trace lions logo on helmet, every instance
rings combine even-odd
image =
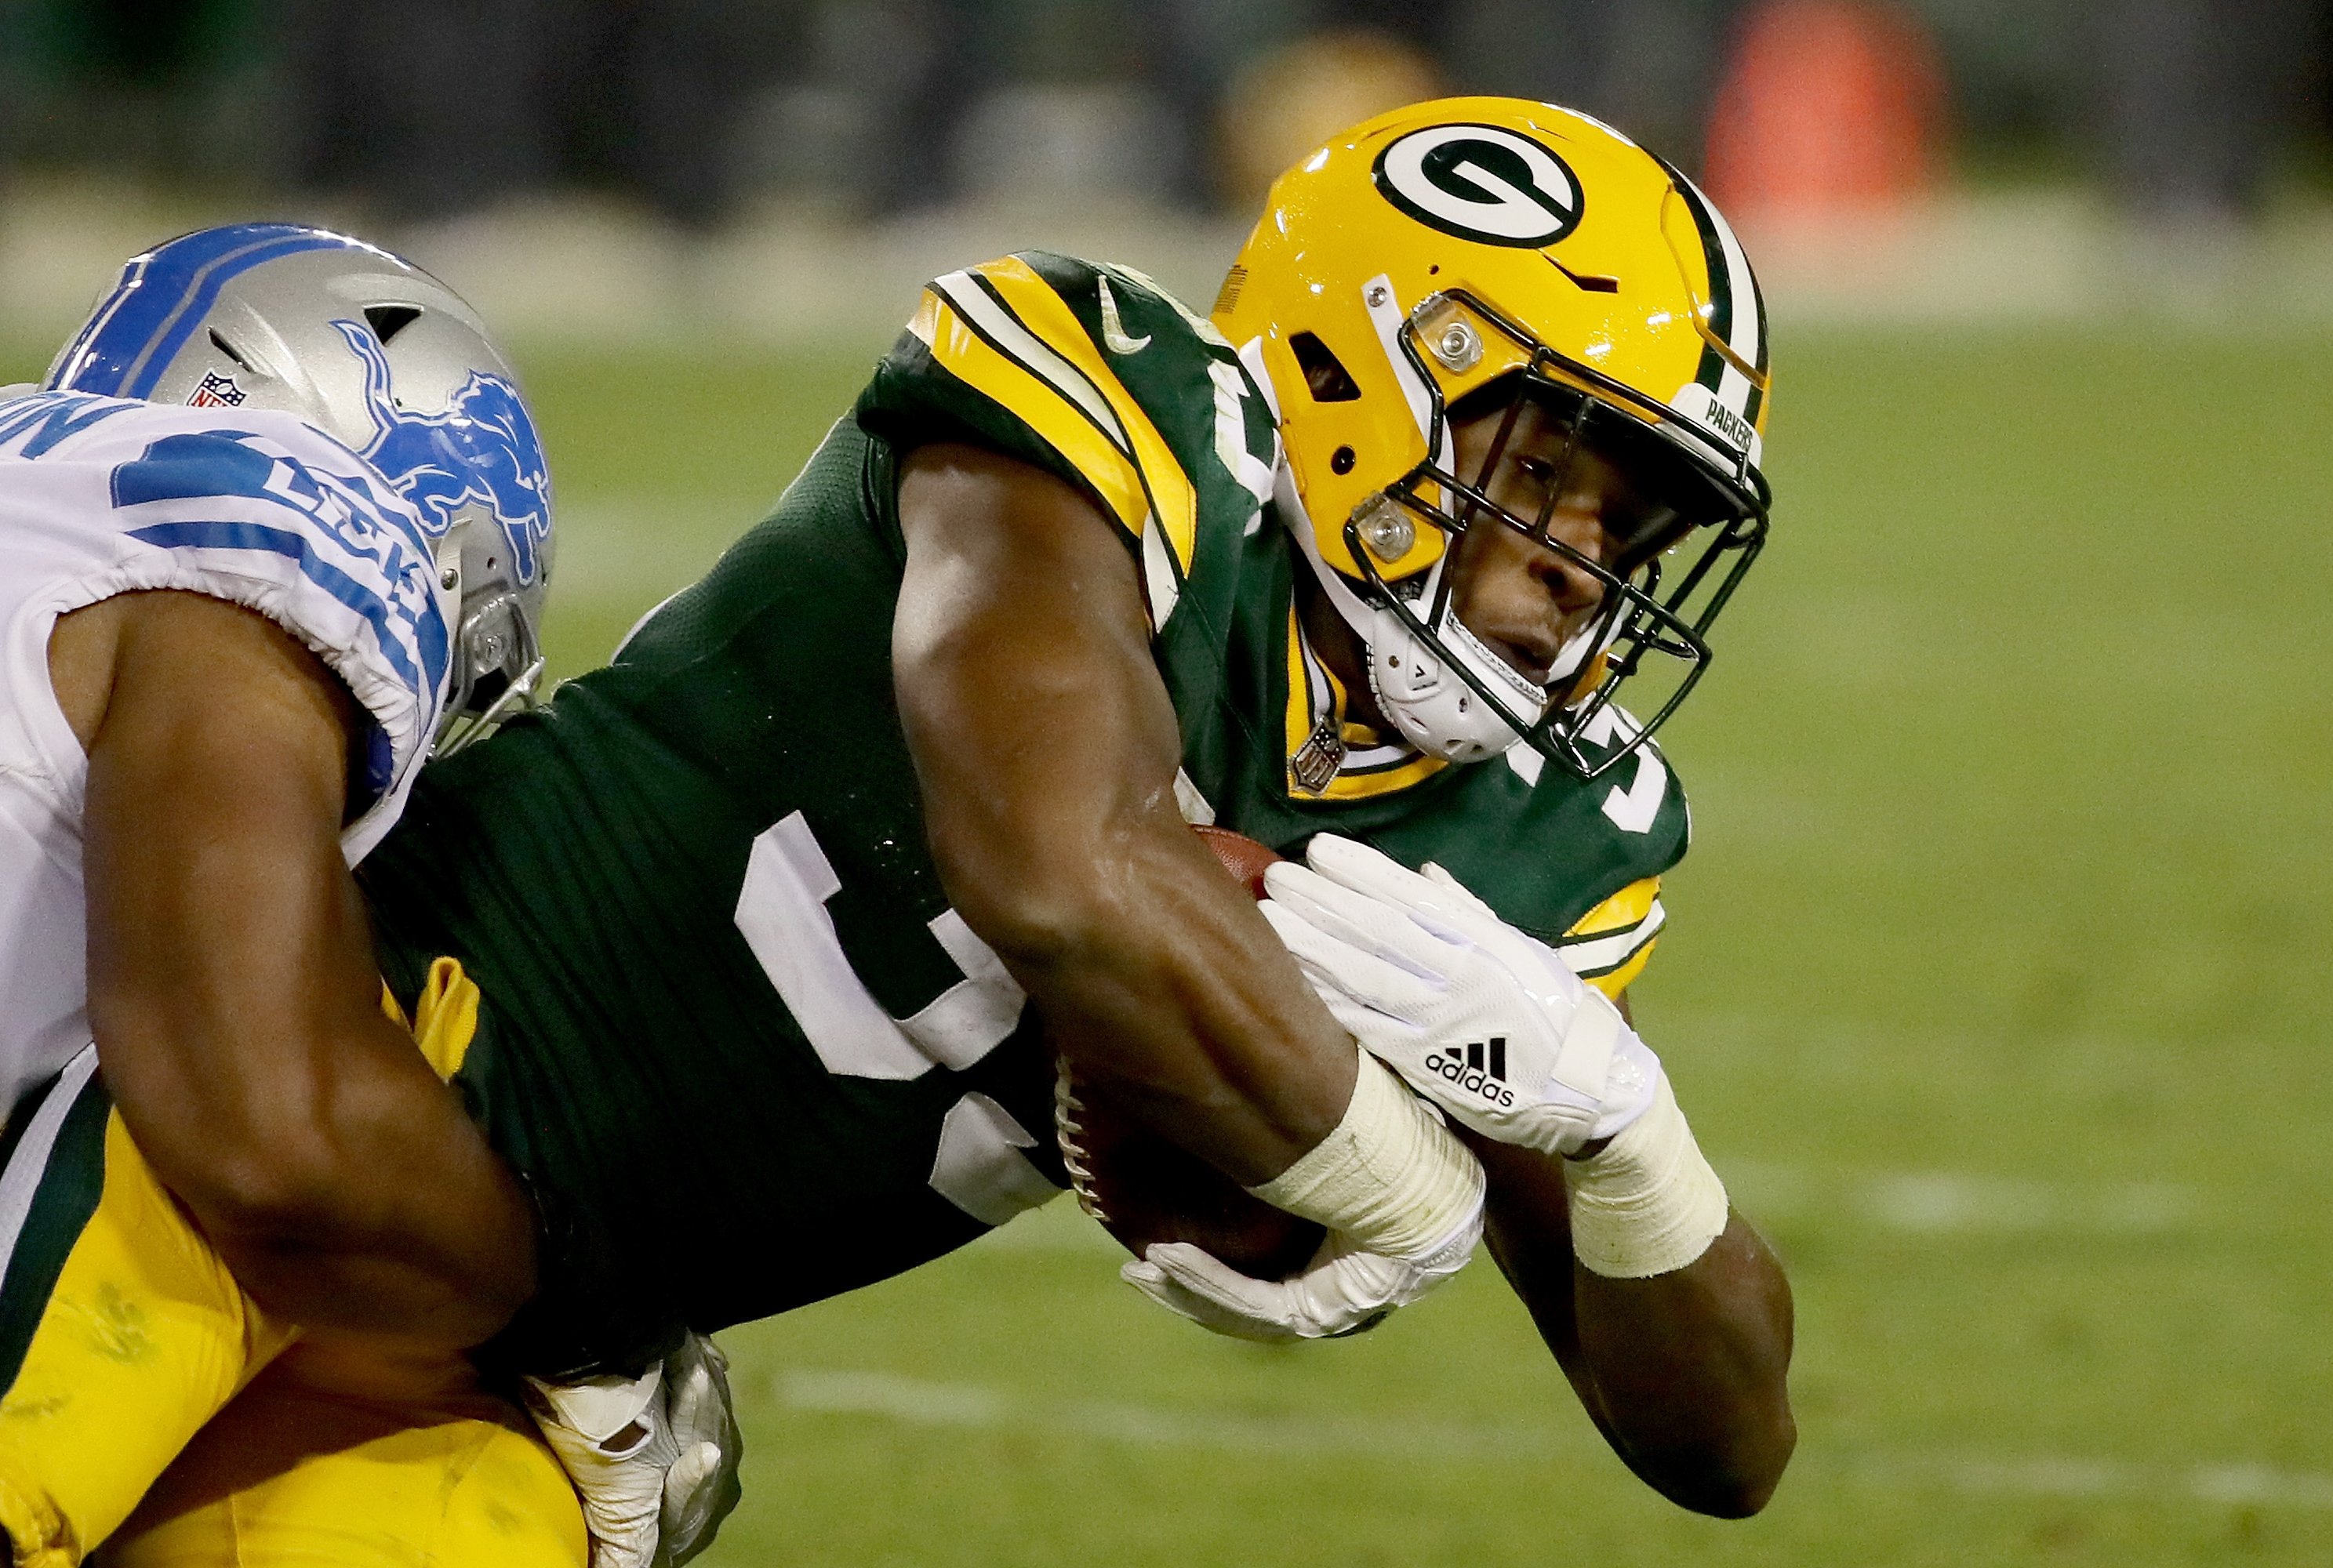
[[[534,582],[540,545],[551,531],[550,481],[538,435],[517,389],[505,377],[474,369],[440,413],[408,413],[396,406],[387,358],[375,332],[365,323],[338,319],[332,323],[365,366],[364,397],[377,434],[360,451],[418,512],[435,537],[449,531],[460,509],[474,502],[490,508],[510,544],[513,574],[522,586]]]
[[[1378,705],[1414,748],[1457,762],[1481,760],[1521,741],[1591,778],[1627,757],[1675,708],[1709,662],[1705,633],[1763,543],[1770,495],[1760,468],[1769,378],[1762,303],[1740,244],[1706,198],[1676,171],[1599,120],[1550,105],[1483,97],[1416,104],[1363,122],[1283,174],[1226,281],[1215,320],[1277,404],[1284,459],[1275,499],[1328,601],[1365,645]],[[1447,563],[1469,523],[1514,528],[1594,578],[1602,589],[1593,615],[1543,675],[1524,675],[1472,635],[1456,616]],[[1551,528],[1557,483],[1538,518],[1515,515],[1489,499],[1499,445],[1478,474],[1457,473],[1453,421],[1503,411],[1507,429],[1525,399],[1629,480],[1635,512],[1602,560],[1571,548]],[[1653,689],[1650,717],[1640,722],[1614,704],[1624,681],[1634,697]]]

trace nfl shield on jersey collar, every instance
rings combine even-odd
[[[1378,797],[1406,789],[1453,765],[1444,758],[1425,754],[1396,737],[1386,736],[1347,718],[1348,695],[1342,684],[1311,645],[1293,604],[1289,614],[1288,784],[1292,798],[1347,800]]]

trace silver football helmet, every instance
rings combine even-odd
[[[460,748],[514,709],[532,704],[543,664],[538,634],[552,563],[552,493],[541,443],[509,361],[468,305],[439,282],[404,259],[348,236],[296,225],[241,225],[195,232],[132,259],[50,368],[45,387],[186,405],[288,411],[365,456],[418,511],[433,540],[441,583],[458,598],[446,704],[435,745],[439,755]]]

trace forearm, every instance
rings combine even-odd
[[[1792,1333],[1789,1285],[1771,1250],[1740,1216],[1729,1215],[1724,1231],[1689,1264],[1647,1278],[1608,1278],[1577,1261],[1570,1244],[1565,1161],[1469,1135],[1490,1180],[1488,1238],[1493,1255],[1526,1305],[1580,1400],[1621,1458],[1649,1485],[1684,1507],[1728,1517],[1757,1512],[1777,1484],[1796,1440],[1786,1383]]]
[[[344,1062],[329,1105],[316,1106],[301,1136],[274,1140],[268,1170],[243,1177],[215,1159],[186,1172],[177,1189],[242,1285],[271,1314],[305,1325],[367,1331],[446,1348],[474,1346],[499,1330],[535,1289],[534,1225],[527,1196],[448,1089],[430,1076],[390,1069],[372,1076]]]
[[[1152,656],[1147,617],[1130,556],[1085,497],[1048,475],[972,448],[926,447],[915,454],[900,488],[900,516],[909,551],[893,630],[894,674],[903,726],[924,796],[926,830],[951,903],[1028,990],[1073,1066],[1119,1091],[1138,1117],[1248,1185],[1277,1175],[1336,1126],[1351,1095],[1357,1056],[1249,899],[1184,823],[1173,789],[1182,751],[1177,718]]]
[[[117,913],[115,854],[99,858],[101,919],[92,925],[91,1021],[109,1088],[146,1157],[264,1308],[293,1322],[395,1333],[444,1346],[464,1346],[490,1335],[533,1291],[533,1218],[523,1192],[404,1027],[383,1015],[365,911],[329,839],[303,855],[275,857],[243,843],[187,845],[139,884],[139,918]],[[231,942],[186,938],[232,910],[249,926]]]
[[[1131,914],[1104,925],[1109,936],[1043,967],[1036,995],[1078,1025],[1063,1041],[1079,1093],[1108,1085],[1111,1101],[1172,1143],[1210,1160],[1259,1199],[1422,1273],[1400,1275],[1383,1302],[1409,1299],[1471,1257],[1481,1233],[1483,1183],[1479,1165],[1387,1068],[1366,1056],[1294,972],[1294,966],[1239,886],[1177,817],[1149,825],[1133,861],[1149,857],[1158,868],[1152,878],[1106,866],[1103,880],[1141,888],[1139,897],[1109,900]],[[1312,1330],[1326,1333],[1329,1320],[1299,1314]]]
[[[1320,1006],[1244,894],[1223,875],[1206,847],[1176,817],[1116,830],[1087,864],[1073,915],[1033,936],[1006,932],[1003,951],[1046,1019],[1051,1038],[1083,1079],[1108,1087],[1133,1114],[1247,1185],[1280,1173],[1335,1126],[1350,1099],[1358,1059],[1350,1039]]]
[[[1724,1233],[1695,1261],[1678,1270],[1644,1279],[1609,1279],[1574,1263],[1572,1286],[1582,1396],[1618,1454],[1646,1481],[1682,1506],[1728,1517],[1754,1513],[1771,1495],[1796,1441],[1786,1382],[1792,1331],[1788,1286],[1771,1251],[1746,1221],[1733,1214]]]
[[[77,634],[109,657],[108,677],[64,684],[103,693],[101,710],[78,704],[74,728],[89,749],[83,867],[88,898],[89,1017],[107,1089],[158,1178],[185,1203],[263,1306],[294,1321],[398,1332],[448,1345],[489,1334],[533,1289],[532,1226],[525,1200],[406,1029],[383,1015],[369,923],[340,846],[350,736],[359,731],[351,700],[307,653],[267,622],[217,601],[175,594],[129,596],[101,606]],[[91,645],[68,646],[72,667],[91,662]]]

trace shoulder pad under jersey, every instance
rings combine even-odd
[[[928,284],[914,317],[859,402],[861,426],[902,446],[936,440],[969,441],[1048,469],[1090,494],[1137,550],[1154,628],[1161,631],[1192,587],[1229,573],[1241,540],[1271,492],[1278,432],[1265,400],[1216,329],[1138,272],[1032,251],[951,273]]]
[[[364,458],[291,415],[227,408],[185,408],[69,393],[46,393],[0,406],[0,555],[19,600],[33,578],[61,610],[133,589],[183,589],[227,599],[271,617],[332,668],[374,722],[360,786],[366,809],[343,837],[352,858],[385,832],[436,730],[448,667],[450,616],[436,575],[431,540],[418,514]]]
[[[1366,836],[1404,864],[1439,863],[1512,923],[1563,951],[1576,971],[1607,988],[1620,989],[1639,970],[1666,918],[1657,896],[1661,877],[1684,856],[1690,843],[1690,817],[1683,787],[1658,747],[1647,742],[1608,774],[1585,780],[1519,745],[1500,759],[1465,766],[1438,788],[1408,801],[1380,808],[1399,813]],[[1613,744],[1626,715],[1608,710],[1590,744]]]

